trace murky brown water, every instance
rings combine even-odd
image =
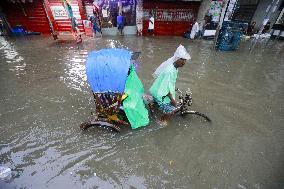
[[[237,52],[215,52],[212,48],[212,41],[197,40],[192,42],[179,37],[163,37],[147,38],[127,37],[91,39],[78,48],[71,42],[56,42],[46,37],[35,36],[27,38],[9,39],[0,38],[0,166],[10,167],[13,171],[14,177],[7,181],[0,180],[0,189],[19,188],[108,188],[170,188],[223,189],[227,188],[268,189],[284,188],[284,130],[283,126],[284,116],[284,43],[276,41],[262,42],[255,51],[248,52],[250,42],[244,42]],[[90,117],[90,112],[94,110],[94,104],[85,75],[85,62],[88,52],[108,47],[124,47],[142,51],[142,65],[139,74],[147,89],[152,81],[152,72],[160,63],[172,55],[179,43],[185,44],[192,56],[192,61],[180,70],[177,83],[178,87],[184,90],[191,86],[194,101],[193,108],[205,113],[214,121],[210,124],[199,118],[191,117],[185,119],[174,117],[166,128],[159,126],[154,117],[148,127],[138,130],[126,130],[119,134],[93,128],[84,132],[79,129],[79,125]]]

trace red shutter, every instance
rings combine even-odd
[[[190,30],[194,22],[197,18],[198,10],[199,10],[200,2],[161,2],[157,1],[145,0],[143,3],[144,18],[143,19],[143,34],[147,34],[148,26],[148,18],[144,17],[151,11],[154,12],[155,22],[155,35],[181,35],[188,30]]]
[[[46,34],[52,33],[51,32],[50,27],[48,21],[44,8],[42,0],[34,0],[31,4],[28,0],[24,3],[11,3],[7,1],[3,1],[1,0],[1,6],[3,6],[3,10],[7,17],[9,23],[10,23],[11,27],[13,27],[17,25],[22,25],[26,31],[40,32]]]

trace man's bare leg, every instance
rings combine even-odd
[[[168,119],[180,110],[179,109],[178,107],[176,110],[172,111],[172,112],[167,114],[163,114],[160,119],[162,125],[166,126],[168,122]]]

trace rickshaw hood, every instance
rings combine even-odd
[[[86,68],[87,79],[89,84],[91,88],[94,93],[98,93],[109,92],[109,91],[122,94],[124,90],[127,77],[130,66],[130,61],[132,53],[131,51],[124,49],[110,48],[112,49],[104,49],[97,51],[90,52],[87,59]]]

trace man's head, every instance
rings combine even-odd
[[[174,63],[174,64],[176,68],[183,67],[186,62],[186,59],[180,58]]]
[[[184,65],[186,62],[186,61],[191,59],[191,57],[184,47],[185,46],[180,45],[179,46],[176,50],[175,55],[174,53],[175,60],[176,60],[174,64],[176,68],[184,66]]]

